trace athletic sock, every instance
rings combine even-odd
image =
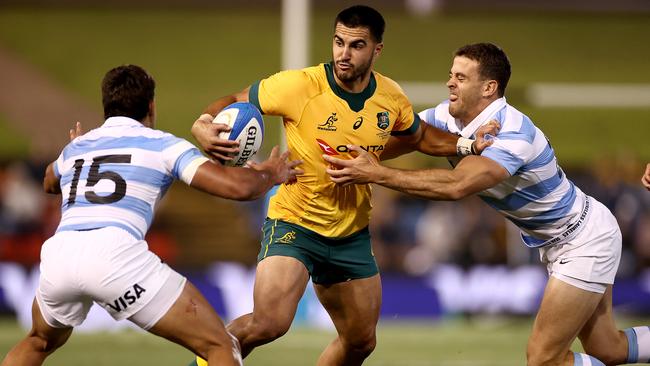
[[[628,352],[627,363],[645,363],[650,362],[650,327],[646,326],[641,326],[625,329],[624,331],[628,341]]]
[[[602,362],[595,358],[586,354],[582,353],[573,352],[574,354],[574,366],[606,366]]]

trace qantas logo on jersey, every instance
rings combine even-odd
[[[335,131],[338,129],[337,128],[334,124],[338,119],[335,112],[329,116],[325,122],[317,127],[318,129],[326,131]]]
[[[109,303],[107,304],[110,308],[116,312],[120,312],[124,310],[129,306],[133,304],[136,300],[140,298],[142,293],[147,291],[142,287],[136,283],[133,288],[128,290],[121,296],[114,300],[113,304]]]
[[[360,148],[368,152],[379,152],[384,150],[384,145],[361,145]],[[347,147],[346,145],[338,145],[336,149],[338,152],[345,153],[350,151]]]
[[[325,154],[330,155],[338,155],[338,154],[329,144],[324,141],[320,139],[316,139],[317,142],[320,148]]]

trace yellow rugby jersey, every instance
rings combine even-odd
[[[283,220],[306,228],[328,237],[345,237],[362,229],[369,224],[371,190],[369,185],[353,185],[342,187],[332,182],[325,171],[328,165],[322,157],[324,153],[345,159],[353,158],[346,149],[347,144],[358,145],[377,156],[381,154],[390,136],[416,133],[420,121],[400,87],[392,80],[376,72],[372,74],[367,88],[359,93],[347,93],[336,84],[331,63],[298,70],[282,71],[252,85],[249,92],[249,100],[265,114],[282,116],[288,147],[291,152],[291,159],[302,159],[304,174],[298,177],[297,183],[281,185],[269,205],[268,217]]]

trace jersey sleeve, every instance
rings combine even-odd
[[[171,135],[165,136],[165,147],[162,153],[166,171],[170,175],[175,179],[179,179],[189,185],[191,182],[198,167],[206,161],[208,161],[195,146],[186,140]]]
[[[420,122],[420,116],[414,112],[412,105],[406,96],[400,93],[396,99],[398,104],[397,107],[398,108],[397,119],[390,135],[397,136],[410,135],[415,133],[418,130]]]
[[[516,134],[510,133],[497,135],[493,144],[484,150],[481,155],[495,161],[504,167],[513,176],[527,161],[533,148],[532,144]]]
[[[290,119],[295,121],[299,120],[300,115],[304,106],[305,102],[309,96],[308,91],[313,82],[309,75],[303,70],[287,70],[275,74],[265,79],[260,80],[252,85],[249,91],[249,101],[258,107],[263,114],[274,115],[291,118]]]

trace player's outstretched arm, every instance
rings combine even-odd
[[[236,200],[252,200],[262,196],[275,185],[296,179],[294,178],[303,172],[296,168],[302,161],[288,161],[289,151],[280,155],[278,147],[274,147],[268,159],[252,168],[227,167],[209,160],[199,166],[191,181],[190,186],[219,197]]]
[[[650,191],[650,163],[648,163],[646,167],[645,173],[642,178],[642,182],[645,187]]]
[[[227,106],[236,102],[248,102],[248,92],[250,87],[247,88],[238,93],[225,96],[214,101],[205,109],[204,114],[199,117],[192,125],[191,132],[205,153],[212,157],[221,161],[228,161],[233,159],[230,156],[237,153],[239,144],[237,141],[232,141],[218,137],[220,133],[230,131],[230,127],[224,124],[218,124],[212,123],[213,118]]]
[[[415,150],[433,156],[449,156],[474,154],[479,155],[484,149],[493,143],[486,135],[496,136],[499,126],[497,120],[493,120],[481,127],[476,134],[478,138],[474,141],[464,138],[466,146],[458,146],[464,144],[457,135],[442,130],[426,123],[422,123],[415,134],[408,136],[391,137],[387,143],[385,151],[381,155],[381,160],[388,160]]]
[[[343,160],[324,155],[324,159],[333,165],[337,169],[326,169],[333,182],[344,185],[351,184],[376,183],[389,188],[427,199],[442,200],[457,200],[492,187],[509,177],[508,171],[496,162],[486,157],[474,156],[467,156],[452,170],[439,169],[419,170],[403,170],[386,167],[379,164],[375,157],[356,146],[347,146],[351,150],[355,150],[359,155],[353,160]]]

